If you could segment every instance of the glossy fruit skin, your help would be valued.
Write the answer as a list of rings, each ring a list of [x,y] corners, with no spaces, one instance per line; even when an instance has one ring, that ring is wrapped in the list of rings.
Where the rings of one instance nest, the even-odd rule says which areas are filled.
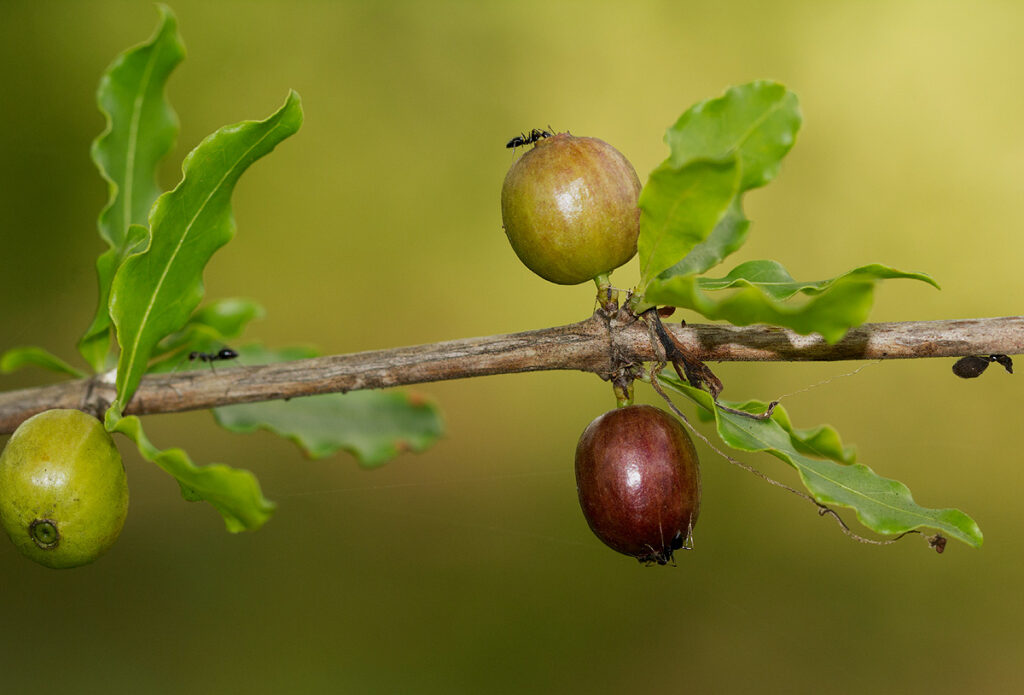
[[[640,214],[638,200],[641,184],[631,164],[618,150],[602,140],[561,133],[537,142],[533,148],[513,164],[504,181],[501,198],[503,225],[512,247],[522,262],[535,273],[554,283],[569,285],[585,282],[624,264],[636,254]]]
[[[672,560],[673,552],[686,544],[699,515],[700,497],[700,478],[698,458],[691,439],[681,423],[666,412],[647,405],[630,405],[608,412],[592,421],[580,438],[576,453],[575,466],[580,505],[591,529],[605,544],[617,551],[634,557],[644,563],[666,564]]]
[[[128,490],[125,472],[120,455],[110,436],[98,420],[78,410],[49,410],[31,417],[19,426],[0,455],[0,522],[22,554],[50,568],[71,568],[92,562],[110,548],[119,535],[127,513]]]

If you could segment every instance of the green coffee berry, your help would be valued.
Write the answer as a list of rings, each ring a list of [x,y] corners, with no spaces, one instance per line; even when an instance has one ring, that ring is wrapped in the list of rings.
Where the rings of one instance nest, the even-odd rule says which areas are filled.
[[[107,551],[117,539],[127,514],[128,492],[125,472],[119,453],[110,436],[98,420],[78,410],[51,410],[33,416],[19,426],[0,455],[0,522],[21,553],[39,563],[52,568],[69,568],[89,563]]]
[[[524,264],[541,277],[558,284],[578,284],[608,272],[630,260],[636,253],[640,214],[638,200],[641,184],[632,166],[620,152],[602,140],[562,133],[537,141],[533,148],[513,164],[504,181],[501,198],[503,225],[513,249]]]

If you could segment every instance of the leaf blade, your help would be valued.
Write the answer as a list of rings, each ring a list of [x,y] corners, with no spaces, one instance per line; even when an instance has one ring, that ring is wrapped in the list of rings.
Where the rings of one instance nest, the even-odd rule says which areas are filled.
[[[719,435],[726,444],[741,451],[769,453],[795,468],[808,491],[819,503],[853,509],[862,524],[873,531],[886,535],[895,535],[922,528],[934,528],[973,547],[981,547],[983,536],[975,521],[958,509],[928,509],[917,504],[906,486],[898,481],[883,478],[863,464],[847,463],[851,450],[841,445],[838,436],[820,436],[821,428],[794,430],[783,408],[779,406],[769,420],[755,420],[726,412],[716,407],[710,395],[671,377],[663,375],[658,377],[661,383],[691,400],[704,410],[713,413]],[[752,412],[764,412],[768,404],[752,401],[745,404],[728,404]]]
[[[353,454],[363,467],[377,467],[407,451],[419,453],[433,445],[442,435],[443,428],[438,407],[423,395],[398,390],[326,394],[280,401],[234,405],[217,408],[213,411],[218,424],[232,432],[249,433],[261,429],[273,432],[294,442],[311,458],[319,459],[343,450]],[[247,346],[239,349],[240,358],[248,365],[285,361],[316,356],[315,350],[268,350],[258,346]]]
[[[248,121],[222,128],[207,138],[185,158],[182,182],[172,191],[159,198],[150,215],[151,233],[145,249],[126,258],[114,278],[111,296],[111,312],[121,349],[117,377],[117,398],[111,407],[122,412],[138,385],[153,349],[161,339],[184,326],[203,295],[202,271],[214,252],[230,240],[235,231],[230,201],[236,181],[250,165],[271,151],[280,142],[298,130],[302,120],[302,111],[298,95],[292,91],[283,106],[264,121]]]
[[[104,368],[110,346],[109,298],[112,281],[118,267],[131,250],[129,227],[134,224],[144,224],[153,203],[161,192],[156,180],[157,166],[174,145],[178,130],[177,118],[166,99],[165,88],[169,76],[184,57],[184,47],[174,14],[165,5],[158,5],[160,24],[151,39],[122,53],[103,73],[97,93],[97,104],[106,121],[106,129],[92,142],[91,157],[108,186],[108,200],[98,219],[99,234],[109,247],[97,260],[99,297],[96,315],[78,344],[79,351],[97,373]]]
[[[743,211],[742,200],[747,191],[768,184],[778,173],[783,159],[795,143],[802,119],[797,96],[780,84],[767,81],[757,81],[743,85],[731,87],[723,96],[702,102],[687,110],[674,125],[667,130],[665,138],[672,151],[670,159],[677,167],[701,159],[714,159],[734,154],[738,159],[742,173],[737,192],[727,212],[707,237],[693,248],[681,261],[664,271],[663,276],[701,274],[720,263],[745,244],[750,224]]]
[[[357,391],[346,394],[324,394],[282,401],[225,406],[214,410],[218,424],[232,432],[249,433],[262,428],[292,441],[303,449],[310,458],[321,459],[343,449],[354,455],[363,467],[377,467],[405,452],[420,453],[430,447],[441,435],[436,406],[421,396],[400,391]]]
[[[0,355],[0,373],[8,374],[25,366],[36,366],[77,378],[84,378],[86,374],[63,360],[59,357],[42,348],[33,346],[14,347]]]
[[[157,465],[176,479],[180,485],[183,497],[190,501],[206,501],[213,505],[221,515],[229,532],[235,533],[245,530],[256,530],[268,521],[275,507],[274,503],[264,498],[258,481],[251,472],[221,464],[195,465],[183,450],[176,448],[160,450],[149,441],[142,428],[141,422],[136,416],[120,417],[113,411],[108,411],[105,420],[105,426],[108,431],[122,433],[135,443],[144,458]]]
[[[712,320],[726,320],[738,326],[761,323],[787,327],[801,334],[820,333],[829,344],[839,341],[849,329],[866,321],[873,302],[874,291],[878,281],[885,279],[912,279],[924,282],[938,288],[938,284],[926,274],[902,271],[879,264],[862,266],[839,276],[822,281],[802,282],[794,280],[780,263],[761,260],[741,264],[723,278],[714,279],[690,276],[678,276],[656,279],[645,293],[648,301],[694,310]],[[803,304],[791,304],[786,301],[799,294],[809,297]],[[732,289],[730,294],[718,299],[707,293]]]
[[[638,251],[641,265],[641,280],[637,290],[642,293],[649,283],[663,271],[677,263],[694,247],[707,238],[726,211],[737,190],[740,171],[735,157],[719,160],[698,160],[676,168],[668,160],[652,172],[640,195],[639,204],[641,211]]]
[[[765,185],[778,174],[782,160],[795,143],[796,135],[803,121],[797,97],[782,84],[762,80],[729,88],[722,96],[701,102],[687,110],[667,132],[665,138],[672,151],[671,160],[675,166],[684,166],[690,162],[703,159],[717,159],[734,154],[738,158],[743,173],[739,189],[743,192]]]

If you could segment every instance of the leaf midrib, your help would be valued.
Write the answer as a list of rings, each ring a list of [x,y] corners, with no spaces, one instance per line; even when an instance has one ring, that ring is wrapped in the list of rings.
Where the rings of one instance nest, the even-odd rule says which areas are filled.
[[[698,183],[694,178],[689,184],[673,201],[658,228],[657,236],[651,249],[647,256],[647,260],[642,271],[642,277],[648,277],[648,270],[662,242],[669,236],[666,232],[669,220],[673,219],[675,212],[682,203],[689,199]]]
[[[126,374],[130,373],[137,358],[138,350],[148,320],[170,270],[174,264],[185,241],[188,237],[197,219],[202,215],[210,201],[221,189],[227,179],[245,159],[247,155],[255,149],[264,141],[277,131],[281,124],[276,124],[245,150],[227,170],[203,201],[189,221],[163,270],[151,295],[135,336],[127,365]]]
[[[152,76],[154,65],[162,47],[158,38],[147,61],[138,93],[133,102],[133,108],[130,124],[125,166],[125,179],[123,201],[121,237],[123,241],[120,255],[124,255],[129,228],[132,223],[132,207],[135,160],[137,149],[139,131],[143,106]]]
[[[751,125],[736,142],[736,143],[726,150],[725,156],[736,153],[747,141],[754,133],[760,125],[782,108],[782,103],[790,92],[784,91],[782,98],[775,100],[771,107],[767,110],[757,119],[753,121]],[[701,158],[701,156],[690,157],[691,162]]]
[[[882,502],[848,486],[816,470],[797,460],[788,452],[776,448],[767,443],[756,433],[741,427],[731,420],[726,421],[749,436],[757,443],[763,447],[760,451],[771,453],[778,452],[795,468],[801,473],[808,472],[821,479],[827,481],[859,498],[866,500],[882,508],[905,514],[917,519],[921,519],[925,525],[943,524],[946,528],[955,529],[956,534],[974,540],[972,536],[950,523],[912,510],[908,510]],[[684,390],[683,393],[697,404],[707,409],[705,405]],[[719,409],[713,408],[717,423],[721,422],[721,415]],[[836,464],[856,466],[869,470],[864,464]],[[910,502],[919,508],[922,508],[910,498]],[[933,510],[937,513],[948,510]],[[775,422],[776,427],[782,427]],[[788,432],[783,431],[788,437]]]
[[[952,528],[956,527],[942,520],[911,510],[896,507],[869,496],[858,490],[852,488],[814,469],[801,461],[788,452],[773,447],[765,442],[756,434],[739,426],[740,430],[745,432],[764,448],[760,451],[769,452],[777,452],[802,473],[810,473],[819,478],[831,483],[837,487],[855,496],[868,501],[882,508],[902,513],[932,523],[941,523]],[[855,466],[870,470],[862,464],[836,464]],[[717,422],[720,413],[716,407],[715,412]],[[970,538],[970,536],[959,529],[956,530]],[[912,498],[910,500],[915,506],[920,507]],[[937,513],[945,510],[933,510]],[[730,421],[728,421],[735,426],[739,427]]]

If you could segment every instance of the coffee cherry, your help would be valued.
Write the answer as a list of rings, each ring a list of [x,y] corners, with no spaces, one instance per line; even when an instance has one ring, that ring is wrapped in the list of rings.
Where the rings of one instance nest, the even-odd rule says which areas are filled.
[[[512,166],[505,179],[501,198],[503,225],[511,245],[522,262],[535,273],[554,283],[570,285],[584,282],[611,271],[631,259],[636,252],[640,215],[638,200],[641,184],[632,166],[620,152],[602,140],[561,133],[541,140]]]
[[[591,422],[580,438],[576,452],[575,465],[579,499],[586,520],[597,537],[614,550],[634,557],[646,564],[666,564],[672,560],[673,553],[688,541],[699,512],[700,498],[700,482],[698,458],[690,437],[680,422],[666,412],[647,405],[630,405],[605,413]]]
[[[128,494],[125,471],[119,453],[110,436],[98,420],[78,410],[50,410],[31,417],[19,426],[0,455],[0,522],[21,553],[39,563],[52,568],[69,568],[92,562],[112,546],[121,531],[127,512]]]

